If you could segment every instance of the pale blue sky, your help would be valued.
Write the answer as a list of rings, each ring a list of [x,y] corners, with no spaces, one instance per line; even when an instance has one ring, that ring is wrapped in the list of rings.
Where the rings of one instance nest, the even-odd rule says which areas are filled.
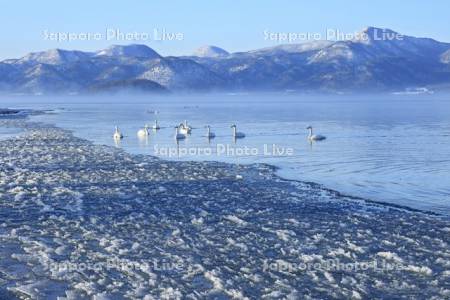
[[[325,33],[327,28],[339,29],[344,32],[356,32],[367,26],[386,27],[407,35],[426,36],[450,43],[450,24],[448,15],[450,11],[450,1],[446,0],[425,1],[421,0],[399,1],[391,0],[365,1],[359,0],[323,1],[275,0],[271,1],[257,0],[232,1],[220,0],[208,1],[188,0],[139,0],[114,2],[98,0],[58,1],[30,1],[20,0],[8,1],[2,0],[0,15],[1,24],[0,33],[2,40],[0,51],[0,59],[19,57],[31,51],[38,51],[53,48],[88,50],[102,49],[111,44],[129,44],[130,42],[100,40],[61,42],[45,40],[43,32],[47,29],[51,32],[94,33],[99,32],[105,34],[106,28],[117,28],[124,32],[153,32],[154,28],[183,33],[183,41],[154,41],[140,42],[148,45],[164,55],[174,55],[189,54],[199,46],[207,44],[217,45],[231,52],[248,50],[278,44],[274,41],[264,40],[264,31],[277,32]]]

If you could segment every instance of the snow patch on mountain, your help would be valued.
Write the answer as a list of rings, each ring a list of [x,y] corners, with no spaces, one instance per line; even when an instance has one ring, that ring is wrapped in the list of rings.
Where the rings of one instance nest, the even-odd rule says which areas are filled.
[[[450,49],[448,50],[441,55],[441,62],[446,63],[446,64],[450,63]]]
[[[320,50],[314,55],[309,59],[309,63],[316,63],[334,60],[341,59],[348,60],[346,61],[352,60],[355,56],[355,54],[347,43],[343,42],[339,42],[333,44],[330,46]]]

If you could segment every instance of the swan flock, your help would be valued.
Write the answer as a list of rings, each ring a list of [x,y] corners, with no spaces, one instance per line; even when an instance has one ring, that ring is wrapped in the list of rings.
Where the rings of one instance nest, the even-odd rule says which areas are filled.
[[[189,125],[186,119],[184,122],[179,124],[180,125],[175,126],[175,139],[178,140],[186,139],[187,136],[191,134],[193,128]],[[313,141],[322,141],[326,139],[326,136],[321,135],[313,133],[313,126],[309,126],[305,129],[309,130],[309,133],[307,139],[312,142]],[[229,127],[232,129],[232,136],[235,140],[237,139],[241,139],[246,137],[245,133],[241,132],[237,130],[237,126],[234,124]],[[144,127],[138,130],[137,135],[140,138],[147,138],[150,134],[149,125],[145,124]],[[116,140],[120,140],[124,137],[120,130],[118,126],[116,126],[112,137]],[[205,137],[212,139],[216,137],[215,133],[211,131],[210,125],[206,125],[205,127],[207,130]],[[155,131],[162,129],[159,125],[157,120],[156,120],[151,128]]]

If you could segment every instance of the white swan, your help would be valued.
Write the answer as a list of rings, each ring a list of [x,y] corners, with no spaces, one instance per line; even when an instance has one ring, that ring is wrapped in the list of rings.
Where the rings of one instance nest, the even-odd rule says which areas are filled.
[[[233,136],[235,139],[240,138],[244,138],[245,136],[245,134],[241,132],[237,132],[237,128],[235,124],[234,123],[231,127],[233,130]]]
[[[179,127],[179,131],[181,134],[185,134],[186,135],[191,133],[192,128],[188,125],[186,120],[185,119],[184,123],[180,123]]]
[[[123,138],[123,136],[121,132],[120,132],[118,127],[116,125],[115,129],[115,133],[114,131],[113,137],[115,140],[119,140]]]
[[[179,126],[176,126],[175,128],[176,130],[175,135],[175,139],[178,140],[185,139],[186,137],[186,135],[179,132]]]
[[[209,125],[207,125],[206,128],[207,128],[207,132],[206,137],[210,139],[213,138],[215,138],[215,133],[210,131],[212,130],[211,129]]]
[[[148,127],[147,123],[144,127],[145,128],[140,129],[137,133],[138,136],[141,137],[147,137],[149,134]]]
[[[155,120],[154,125],[152,127],[153,130],[159,130],[160,128],[160,127],[157,120]]]
[[[177,127],[180,134],[187,135],[189,132],[187,128],[186,129],[182,123],[180,123]]]
[[[325,140],[326,138],[325,136],[321,135],[315,135],[313,134],[313,130],[312,126],[308,126],[306,129],[310,130],[309,131],[308,139],[311,141],[318,141]]]

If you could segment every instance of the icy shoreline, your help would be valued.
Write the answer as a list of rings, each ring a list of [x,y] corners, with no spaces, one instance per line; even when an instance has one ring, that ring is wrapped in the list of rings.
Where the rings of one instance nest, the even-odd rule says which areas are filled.
[[[203,162],[169,162],[146,156],[131,155],[114,148],[96,145],[75,137],[68,131],[15,118],[11,119],[2,117],[0,125],[22,128],[26,131],[20,137],[0,141],[0,297],[29,297],[38,299],[123,298],[171,299],[182,298],[294,298],[316,299],[339,298],[383,298],[442,299],[450,296],[450,290],[446,284],[450,279],[450,223],[448,219],[354,200],[312,184],[284,180],[274,175],[273,169],[267,165],[245,166]],[[331,260],[354,267],[348,269],[323,267]]]

